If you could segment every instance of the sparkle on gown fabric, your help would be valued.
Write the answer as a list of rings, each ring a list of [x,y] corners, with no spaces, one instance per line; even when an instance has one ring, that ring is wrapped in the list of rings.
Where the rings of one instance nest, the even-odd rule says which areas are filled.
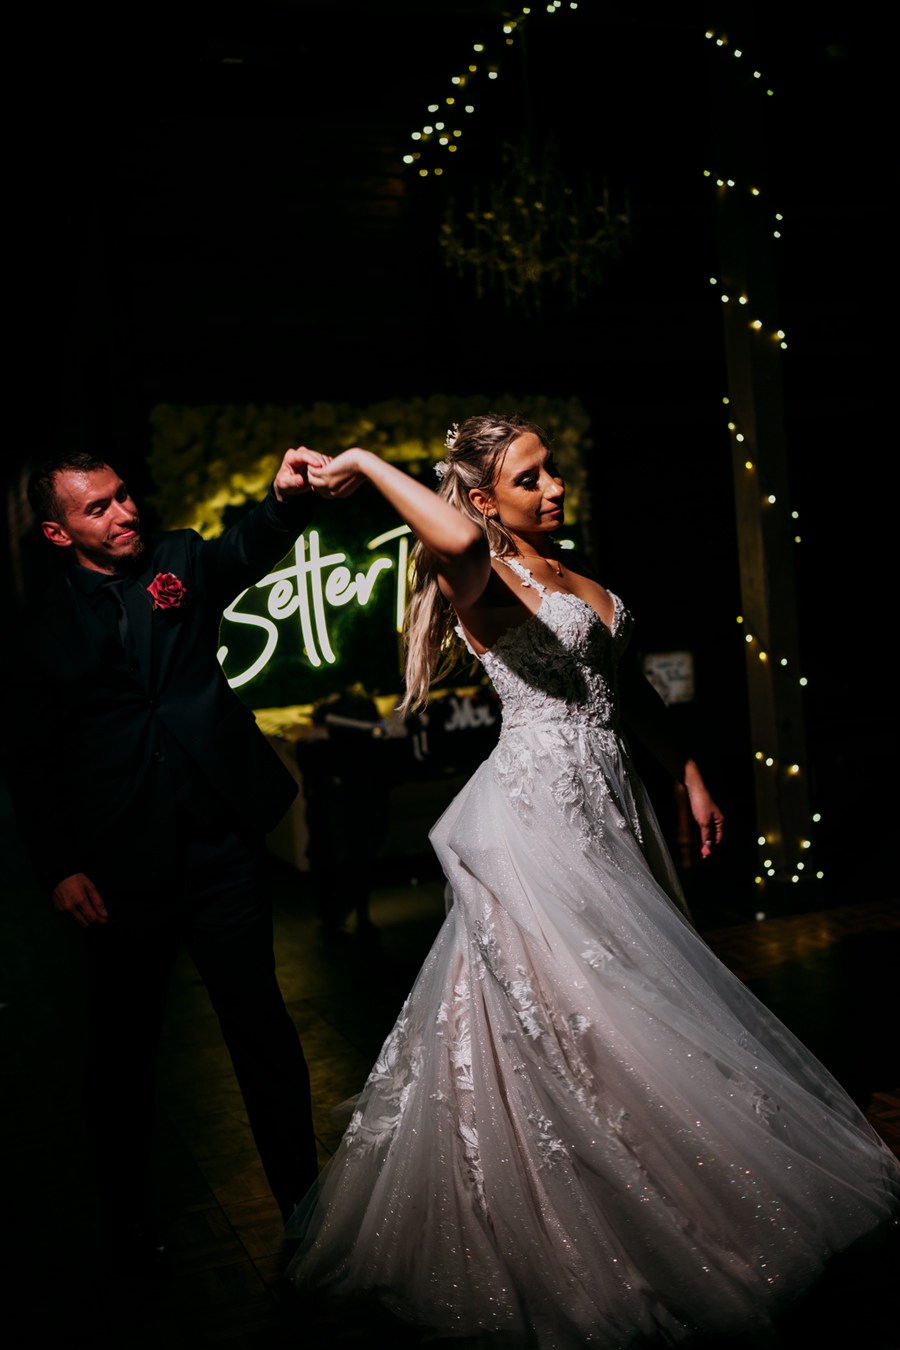
[[[578,597],[547,591],[517,564],[519,578],[543,594],[538,611],[480,658],[504,702],[500,743],[434,827],[431,838],[453,892],[448,916],[365,1086],[338,1152],[286,1232],[303,1238],[289,1272],[298,1289],[375,1290],[402,1317],[450,1338],[492,1333],[492,1343],[550,1350],[624,1350],[656,1336],[673,1344],[698,1330],[713,1334],[764,1333],[775,1313],[815,1279],[828,1256],[898,1215],[900,1168],[831,1075],[714,956],[692,927],[653,812],[632,769],[617,719],[616,667],[632,625],[618,598],[611,629]]]

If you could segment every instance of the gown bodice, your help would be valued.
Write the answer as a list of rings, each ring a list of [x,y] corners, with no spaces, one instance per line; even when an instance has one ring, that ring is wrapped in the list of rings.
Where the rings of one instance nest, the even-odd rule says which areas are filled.
[[[607,627],[592,606],[572,593],[552,592],[534,579],[529,569],[516,561],[499,559],[521,579],[523,585],[538,590],[542,601],[534,614],[521,625],[508,629],[479,659],[502,701],[504,732],[523,726],[557,723],[615,734],[619,733],[616,674],[617,664],[631,637],[633,621],[619,598],[613,595],[615,610],[611,627]],[[460,625],[455,630],[475,656]]]

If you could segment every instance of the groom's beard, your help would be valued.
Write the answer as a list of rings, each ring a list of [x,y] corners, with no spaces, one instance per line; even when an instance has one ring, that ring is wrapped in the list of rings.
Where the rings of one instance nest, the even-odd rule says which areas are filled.
[[[147,545],[139,532],[141,523],[137,519],[132,526],[138,532],[125,549],[114,549],[110,543],[98,545],[79,544],[78,553],[96,564],[105,571],[112,564],[117,573],[132,574],[140,571],[146,562],[148,555]]]

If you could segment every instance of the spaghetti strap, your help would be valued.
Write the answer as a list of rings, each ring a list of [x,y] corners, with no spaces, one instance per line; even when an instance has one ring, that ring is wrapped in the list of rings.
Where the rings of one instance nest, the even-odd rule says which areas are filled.
[[[523,585],[536,589],[543,599],[552,594],[545,586],[534,578],[530,570],[516,561],[497,555],[492,549],[491,557],[508,567],[521,579]]]

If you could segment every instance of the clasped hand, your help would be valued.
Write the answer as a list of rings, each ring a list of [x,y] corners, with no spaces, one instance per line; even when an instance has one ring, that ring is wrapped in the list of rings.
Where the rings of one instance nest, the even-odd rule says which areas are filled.
[[[310,450],[306,446],[287,450],[274,482],[274,490],[281,501],[285,496],[298,495],[312,490],[322,498],[342,498],[351,495],[365,478],[359,463],[359,456],[367,453],[358,448],[349,449],[335,458]]]

